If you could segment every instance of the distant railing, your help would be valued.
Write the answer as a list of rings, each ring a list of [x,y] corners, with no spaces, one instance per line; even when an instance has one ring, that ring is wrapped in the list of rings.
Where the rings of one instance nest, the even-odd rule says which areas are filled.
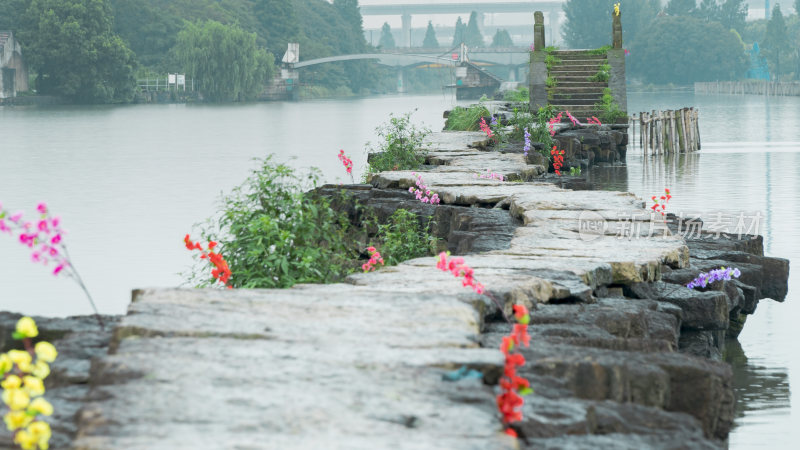
[[[194,91],[194,80],[186,77],[182,74],[169,74],[166,76],[154,76],[136,80],[140,90],[147,91]]]
[[[748,80],[744,81],[728,81],[706,82],[695,82],[693,91],[697,94],[718,94],[741,95],[747,94],[779,96],[800,96],[800,82],[780,82],[761,80]]]
[[[636,142],[636,127],[638,123],[639,133],[639,144],[645,154],[649,152],[653,154],[672,153],[682,153],[699,150],[701,146],[699,130],[699,111],[694,108],[684,108],[677,110],[642,112],[629,118],[629,127],[633,134],[631,141]]]

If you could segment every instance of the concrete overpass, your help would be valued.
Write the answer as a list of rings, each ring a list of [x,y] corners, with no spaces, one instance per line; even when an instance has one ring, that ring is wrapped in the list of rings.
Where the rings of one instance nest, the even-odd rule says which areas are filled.
[[[456,14],[467,16],[473,11],[478,12],[479,26],[484,27],[483,19],[486,14],[503,13],[532,14],[536,11],[543,11],[547,20],[546,25],[549,29],[548,34],[555,37],[560,35],[560,29],[562,6],[566,0],[525,0],[521,1],[462,3],[438,3],[434,2],[418,4],[399,4],[361,5],[360,9],[362,16],[401,16],[403,37],[402,43],[406,47],[410,47],[410,40],[411,20],[413,15],[423,15]]]

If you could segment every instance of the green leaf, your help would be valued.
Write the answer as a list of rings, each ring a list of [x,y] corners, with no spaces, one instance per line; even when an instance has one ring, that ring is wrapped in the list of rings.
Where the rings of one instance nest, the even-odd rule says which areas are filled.
[[[519,388],[518,393],[519,395],[523,396],[531,394],[534,392],[532,388],[528,387],[524,387],[520,389]]]
[[[26,338],[27,337],[23,334],[16,331],[15,330],[12,334],[13,339],[17,340],[21,340]]]
[[[517,319],[520,324],[528,325],[530,321],[530,316],[531,315],[527,314],[525,316],[519,319]]]

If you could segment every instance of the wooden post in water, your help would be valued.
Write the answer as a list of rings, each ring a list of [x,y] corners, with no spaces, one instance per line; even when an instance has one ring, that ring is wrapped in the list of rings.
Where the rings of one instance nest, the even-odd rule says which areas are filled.
[[[699,126],[699,112],[698,110],[694,110],[695,128],[695,133],[697,137],[697,146],[696,150],[700,150],[701,148],[701,144]]]

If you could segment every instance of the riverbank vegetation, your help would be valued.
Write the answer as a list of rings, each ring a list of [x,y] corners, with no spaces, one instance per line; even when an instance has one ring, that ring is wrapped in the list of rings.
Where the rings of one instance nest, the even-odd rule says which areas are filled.
[[[234,101],[251,100],[257,97],[264,85],[272,76],[274,72],[273,57],[263,49],[256,46],[256,35],[245,31],[234,25],[224,25],[214,20],[196,24],[187,23],[178,35],[176,44],[173,49],[175,58],[179,65],[198,80],[196,86],[210,101]],[[231,70],[234,66],[238,70]]]
[[[425,163],[426,153],[424,142],[426,136],[430,134],[430,129],[416,127],[410,120],[411,113],[407,113],[400,116],[391,115],[389,122],[381,125],[375,129],[378,140],[375,146],[366,143],[371,154],[368,164],[367,176],[373,173],[395,170],[413,170],[418,169]]]
[[[380,223],[375,212],[359,204],[355,199],[342,195],[325,196],[319,188],[318,172],[300,173],[288,166],[265,158],[240,187],[221,198],[219,213],[199,227],[202,240],[213,242],[217,252],[225,257],[226,266],[232,275],[226,282],[231,288],[287,288],[299,283],[331,283],[341,281],[346,275],[360,271],[365,260],[370,257],[368,247],[376,247],[385,257],[388,266],[412,258],[434,254],[437,239],[431,236],[432,222],[422,223],[416,215],[404,209],[398,209],[385,222]],[[186,277],[190,283],[200,286],[212,286],[218,279],[208,277],[208,262],[198,258],[197,263]]]

